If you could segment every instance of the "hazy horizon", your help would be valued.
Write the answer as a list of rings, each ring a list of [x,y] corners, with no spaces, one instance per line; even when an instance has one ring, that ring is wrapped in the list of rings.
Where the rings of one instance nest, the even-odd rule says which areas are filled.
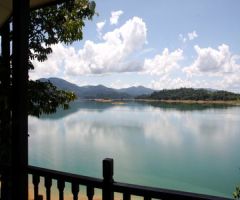
[[[72,84],[74,84],[79,87],[83,87],[96,86],[103,86],[109,88],[115,89],[117,90],[122,89],[126,89],[131,87],[135,87],[135,88],[139,87],[143,87],[149,89],[156,90],[154,91],[166,90],[166,88],[159,89],[149,88],[151,87],[146,87],[142,85],[138,85],[126,87],[119,87],[119,88],[108,86],[105,85],[100,83],[101,84],[85,85],[79,85],[76,83],[74,83],[70,81],[68,81],[62,78],[56,77],[49,77],[45,79],[49,79],[54,78],[61,79],[68,82]],[[203,89],[207,90],[220,91],[220,89],[210,88],[191,88],[194,89]],[[188,87],[177,87],[176,88],[172,88],[169,90],[173,89],[177,89],[186,88]],[[240,94],[240,92],[235,92],[233,93]],[[226,90],[225,91],[231,92],[233,91]]]

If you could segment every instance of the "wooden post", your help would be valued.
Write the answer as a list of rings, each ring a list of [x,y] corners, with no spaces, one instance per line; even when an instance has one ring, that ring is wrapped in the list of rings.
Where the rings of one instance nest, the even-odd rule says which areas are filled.
[[[12,68],[12,177],[12,195],[14,199],[28,200],[28,176],[27,172],[28,160],[28,123],[27,100],[28,69],[28,47],[29,11],[29,0],[13,0],[13,45],[12,49],[13,53]]]
[[[112,185],[114,181],[113,176],[114,171],[113,164],[113,159],[107,158],[103,160],[103,184],[102,199],[105,200],[113,200],[114,196],[114,191],[113,193]]]
[[[11,117],[10,102],[10,27],[9,22],[7,22],[2,26],[1,31],[1,51],[2,61],[0,71],[0,88],[1,96],[4,97],[4,101],[2,98],[0,104],[1,108],[0,115],[0,145],[4,145],[4,153],[3,153],[1,158],[0,159],[0,163],[3,164],[9,165],[11,160],[11,149],[10,138],[11,140],[10,133],[10,128],[11,120],[10,115]],[[5,174],[2,174],[2,183],[1,190],[2,190],[1,194],[2,199],[10,200],[11,198],[10,181],[11,177],[10,174],[5,172]]]
[[[3,85],[3,87],[7,87],[8,90],[10,86],[10,29],[9,22],[6,22],[2,28],[1,33],[2,39],[1,44],[2,56],[3,60],[4,74],[1,70],[2,75],[1,73],[1,85]]]

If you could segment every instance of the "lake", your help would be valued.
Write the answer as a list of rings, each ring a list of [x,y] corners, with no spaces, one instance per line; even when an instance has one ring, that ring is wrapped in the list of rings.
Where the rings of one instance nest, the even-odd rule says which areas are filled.
[[[114,159],[114,179],[118,181],[174,189],[220,196],[231,197],[236,185],[240,183],[240,158],[239,154],[240,144],[240,107],[173,104],[129,102],[120,105],[116,104],[90,101],[76,101],[71,104],[71,109],[64,111],[59,109],[57,113],[50,115],[44,115],[39,118],[29,116],[29,163],[32,165],[69,172],[90,176],[102,177],[102,159],[109,157]]]

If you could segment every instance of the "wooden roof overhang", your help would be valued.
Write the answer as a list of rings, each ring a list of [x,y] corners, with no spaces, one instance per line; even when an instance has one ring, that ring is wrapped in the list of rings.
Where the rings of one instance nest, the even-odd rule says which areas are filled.
[[[13,6],[12,0],[1,0],[0,3],[0,28],[6,23],[8,19],[12,16]],[[30,6],[29,4],[30,9],[36,9],[52,5],[60,3],[66,1],[70,1],[68,0],[30,0]],[[20,1],[22,0],[18,0]]]

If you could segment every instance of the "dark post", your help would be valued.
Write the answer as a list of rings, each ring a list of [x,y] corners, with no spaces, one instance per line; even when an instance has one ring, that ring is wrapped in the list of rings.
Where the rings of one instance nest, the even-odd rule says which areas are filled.
[[[91,186],[87,186],[87,194],[88,200],[93,200],[94,192],[94,188]]]
[[[114,183],[113,176],[113,159],[109,158],[107,158],[103,160],[103,184],[102,199],[105,200],[113,200],[114,196],[114,193],[112,187],[113,181]]]
[[[1,47],[2,52],[3,64],[4,69],[2,69],[1,74],[1,85],[2,85],[8,89],[9,89],[10,85],[10,29],[9,22],[6,22],[2,28],[1,35],[2,36]]]
[[[58,180],[57,183],[57,187],[59,191],[59,200],[64,200],[64,194],[65,182],[62,180]]]
[[[37,175],[33,175],[32,180],[34,187],[34,200],[38,200],[39,193],[39,189],[38,186],[40,182],[40,177]]]
[[[73,200],[78,200],[79,186],[79,184],[74,182],[72,182],[72,188]]]
[[[28,200],[28,177],[27,173],[28,159],[28,125],[27,102],[27,95],[28,73],[28,40],[29,18],[29,0],[13,0],[13,45],[12,49],[13,53],[12,68],[12,130],[12,172],[13,178],[12,183],[13,187],[12,195],[14,199]]]
[[[128,193],[124,193],[123,196],[123,200],[130,200],[130,194]]]
[[[9,165],[11,160],[10,131],[10,119],[11,121],[10,114],[11,113],[10,106],[10,26],[8,20],[2,27],[0,32],[1,36],[1,50],[2,62],[0,66],[1,67],[0,72],[0,88],[1,96],[4,98],[0,100],[0,146],[4,146],[4,150],[5,151],[1,152],[0,163],[2,164]],[[7,173],[3,171],[2,178],[1,176],[2,181],[1,190],[1,198],[4,199],[11,199],[11,186],[10,182],[11,178],[10,173]]]
[[[45,177],[45,181],[46,195],[46,200],[50,200],[51,193],[52,179],[48,177]]]

